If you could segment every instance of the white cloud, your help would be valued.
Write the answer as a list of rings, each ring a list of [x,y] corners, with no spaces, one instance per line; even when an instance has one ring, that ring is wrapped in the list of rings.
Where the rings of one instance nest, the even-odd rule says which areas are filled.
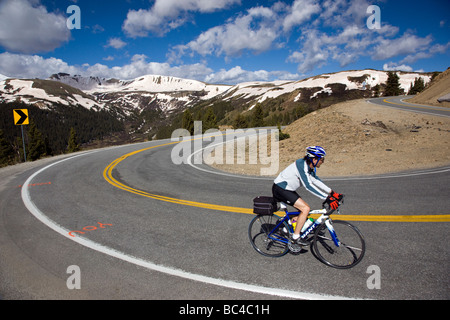
[[[367,29],[365,21],[368,2],[364,0],[354,1],[338,0],[319,2],[315,0],[296,0],[291,6],[277,1],[272,7],[256,7],[249,9],[246,13],[229,20],[225,24],[216,26],[202,33],[195,39],[186,44],[174,46],[167,55],[169,60],[180,62],[182,56],[199,54],[204,57],[211,55],[222,56],[227,60],[231,57],[236,57],[247,51],[257,54],[283,45],[283,37],[289,37],[290,32],[294,30],[299,32],[300,36],[298,40],[299,48],[291,51],[286,61],[298,64],[298,72],[304,73],[325,65],[330,62],[337,61],[342,68],[358,60],[362,56],[373,55],[371,49],[382,40],[393,36],[399,31],[385,22],[381,29],[373,30]],[[328,26],[334,27],[329,30]]]
[[[436,51],[445,52],[448,47],[440,45],[430,46],[432,42],[432,36],[420,37],[409,31],[398,37],[399,28],[384,22],[380,29],[369,29],[365,25],[367,1],[354,1],[338,0],[336,1],[324,1],[323,6],[323,11],[313,23],[302,28],[302,34],[298,40],[299,44],[298,50],[292,51],[286,61],[298,64],[298,72],[305,73],[337,61],[341,68],[355,62],[361,57],[369,56],[374,60],[385,60],[400,56],[404,58],[399,66],[395,66],[406,71],[411,67],[406,64],[412,63],[419,59],[427,58],[433,56],[432,47]],[[388,63],[384,66],[389,69],[394,65]],[[333,26],[329,31],[323,26]]]
[[[15,54],[6,52],[0,54],[0,73],[9,75],[10,77],[23,78],[46,78],[53,74],[60,72],[63,72],[71,74],[78,74],[79,69],[69,65],[61,59],[53,58],[44,59],[43,57],[36,55]]]
[[[330,55],[330,49],[329,45],[331,41],[329,37],[323,34],[320,34],[316,29],[305,31],[301,39],[303,45],[302,50],[293,52],[287,59],[288,62],[299,63],[297,70],[301,73],[305,73],[310,71],[315,68],[319,68],[326,64]]]
[[[49,52],[62,45],[70,39],[70,32],[66,25],[66,17],[61,14],[49,13],[45,7],[39,4],[39,1],[23,0],[0,0],[0,45],[12,52],[25,53],[30,53]]]
[[[257,53],[263,52],[269,50],[272,46],[275,40],[279,37],[278,33],[281,25],[278,21],[277,16],[272,9],[264,7],[255,7],[248,10],[245,15],[241,15],[223,25],[214,27],[202,33],[194,40],[185,45],[180,45],[173,48],[178,53],[178,57],[188,52],[199,54],[203,56],[210,55],[232,57],[241,55],[244,50],[248,50]]]
[[[35,55],[30,55],[6,53],[0,55],[0,74],[5,74],[11,77],[20,78],[39,78],[44,79],[55,73],[63,72],[74,75],[93,76],[126,80],[137,78],[141,76],[149,74],[173,76],[182,78],[199,80],[211,83],[234,84],[239,82],[256,81],[289,80],[300,78],[298,74],[294,74],[284,71],[272,71],[260,70],[254,71],[244,70],[239,65],[228,70],[222,69],[216,72],[204,64],[198,63],[187,65],[183,65],[173,66],[168,63],[149,62],[147,56],[143,54],[135,54],[127,65],[110,67],[99,63],[93,65],[85,64],[81,66],[72,66],[59,59],[53,58],[45,58]]]
[[[74,75],[77,74],[87,76],[96,76],[108,78],[116,78],[125,80],[129,79],[133,79],[146,74],[169,75],[183,78],[198,79],[203,79],[214,71],[205,65],[199,63],[195,64],[178,66],[172,66],[168,63],[148,62],[146,55],[134,55],[127,65],[110,67],[99,63],[93,65],[85,64],[81,66],[72,66],[60,59],[53,58],[46,58],[36,55],[30,55],[6,53],[0,55],[0,74],[5,74],[11,77],[22,78],[40,78],[44,79],[55,73],[63,72]]]
[[[244,70],[239,66],[236,66],[229,70],[222,69],[218,72],[208,75],[205,79],[206,82],[217,83],[236,83],[249,81],[260,80],[268,80],[268,72],[263,70],[251,72]]]
[[[321,10],[320,5],[314,0],[296,0],[292,6],[290,13],[285,17],[283,23],[283,27],[284,31],[290,31],[294,27],[302,24],[310,19],[311,19],[312,15],[319,13]]]
[[[236,66],[228,70],[222,69],[220,71],[207,75],[204,79],[204,81],[209,83],[232,84],[254,81],[263,81],[286,80],[291,80],[300,78],[298,74],[293,74],[288,72],[280,71],[269,71],[263,70],[251,71],[242,69],[240,66]]]
[[[350,24],[365,25],[368,16],[366,12],[368,6],[372,4],[365,0],[327,0],[322,2],[322,6],[323,10],[320,15],[320,23],[322,23],[326,26],[330,26],[334,28],[343,28]]]
[[[409,33],[405,33],[402,37],[395,39],[382,39],[378,45],[374,48],[375,52],[372,57],[376,60],[380,60],[389,59],[396,56],[403,55],[408,55],[424,49],[428,47],[432,41],[431,35],[424,38],[421,38],[415,35]]]
[[[396,63],[390,62],[383,65],[383,70],[386,71],[397,71],[412,72],[413,70],[413,68],[407,65],[401,64],[403,65],[397,65]]]
[[[370,17],[366,10],[372,3],[367,0],[294,0],[289,4],[280,1],[274,2],[271,7],[257,6],[249,9],[201,33],[191,41],[173,46],[166,55],[169,63],[183,63],[183,57],[199,55],[205,59],[212,56],[222,57],[228,62],[233,58],[248,54],[257,54],[290,45],[293,36],[297,36],[298,48],[292,47],[285,61],[297,64],[297,71],[303,74],[332,63],[337,63],[343,68],[357,61],[362,57],[369,57],[373,60],[386,60],[399,56],[406,60],[400,64],[407,65],[419,59],[435,55],[430,48],[432,36],[420,37],[409,31],[398,37],[399,28],[383,20],[380,29],[369,29],[365,21]],[[164,32],[184,22],[187,12],[206,10],[205,3],[198,0],[181,1],[169,0],[164,3],[160,0],[156,0],[151,10],[135,12],[139,17],[141,24],[149,23],[148,27],[137,28],[132,30],[145,33],[152,30],[150,26],[154,22],[155,32]],[[214,77],[239,78],[233,73],[244,71],[232,68],[214,73]],[[218,6],[207,10],[217,10],[235,2],[224,0],[216,3]],[[447,50],[446,46],[435,46],[435,52]],[[134,19],[126,19],[130,22]]]
[[[143,37],[147,36],[149,32],[155,34],[162,35],[169,31],[178,27],[186,22],[188,12],[200,12],[205,13],[212,12],[223,9],[240,2],[240,0],[219,0],[215,1],[205,0],[156,0],[150,9],[129,10],[127,18],[124,22],[122,28],[130,37]]]
[[[120,49],[127,45],[127,43],[123,41],[119,38],[111,38],[108,40],[108,44],[104,47],[111,47],[116,49]]]

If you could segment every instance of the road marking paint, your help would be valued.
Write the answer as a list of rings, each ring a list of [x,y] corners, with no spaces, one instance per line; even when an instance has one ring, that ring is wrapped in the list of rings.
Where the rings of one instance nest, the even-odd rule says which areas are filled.
[[[406,107],[415,108],[427,109],[439,111],[444,111],[449,112],[450,110],[448,109],[440,108],[429,106],[417,105],[413,105],[406,102],[402,103],[398,103],[390,101],[386,100],[388,99],[383,99],[383,102],[391,104],[398,105]]]
[[[106,228],[105,225],[112,226],[112,224],[103,223],[97,222],[99,225],[98,227],[96,226],[87,226],[81,229],[85,231],[81,231],[75,230],[69,232],[68,234],[73,237],[75,237],[74,233],[85,234],[86,232],[98,230],[96,229],[99,228],[103,229]]]
[[[29,211],[40,221],[56,232],[69,239],[96,251],[151,270],[183,278],[208,284],[257,293],[291,298],[304,299],[350,299],[346,297],[292,291],[266,287],[214,278],[192,273],[177,269],[156,264],[130,255],[111,248],[85,238],[81,236],[75,237],[69,235],[70,231],[49,218],[37,208],[30,198],[29,186],[32,186],[31,181],[39,174],[53,166],[74,158],[99,151],[99,150],[94,151],[81,154],[58,161],[43,168],[31,175],[24,184],[21,190],[22,200]],[[132,188],[121,183],[112,177],[112,171],[119,163],[127,158],[140,152],[154,148],[182,142],[183,141],[177,141],[135,151],[124,155],[114,161],[106,167],[103,173],[104,178],[112,185],[126,191],[163,201],[192,206],[199,206],[210,209],[237,212],[251,214],[251,209],[222,206],[172,198],[148,193],[144,191]],[[449,215],[399,216],[390,216],[360,215],[356,216],[346,215],[335,216],[348,220],[354,217],[368,220],[357,220],[360,221],[380,221],[378,220],[373,220],[383,216],[382,221],[392,221],[396,219],[403,221],[407,220],[412,221],[416,219],[422,222],[429,221],[433,219],[438,219],[434,221],[450,221]]]
[[[47,185],[51,185],[51,182],[47,182],[43,183],[35,183],[28,185],[32,187],[37,186]],[[22,188],[22,185],[18,185],[20,186],[17,186],[17,188]]]
[[[133,188],[118,181],[112,176],[113,169],[122,161],[131,156],[150,149],[159,147],[154,145],[153,147],[141,149],[124,155],[116,159],[106,167],[103,173],[104,179],[114,186],[125,191],[146,197],[171,203],[208,209],[213,210],[240,213],[249,214],[253,214],[253,209],[212,204],[180,199],[153,194],[149,193],[145,191]],[[358,221],[389,222],[450,222],[450,215],[367,215],[334,215],[333,219],[337,220]],[[281,212],[276,214],[282,216]],[[168,145],[167,143],[160,146]]]
[[[86,153],[64,159],[49,165],[36,172],[27,179],[22,188],[21,193],[23,201],[28,210],[40,221],[59,234],[75,242],[93,250],[148,269],[159,272],[182,278],[227,288],[288,298],[305,299],[312,299],[316,300],[323,299],[350,299],[346,297],[300,292],[260,286],[204,276],[165,266],[156,264],[130,255],[85,238],[82,236],[72,237],[69,233],[70,231],[49,218],[44,213],[40,211],[32,201],[30,197],[29,187],[33,179],[38,175],[49,168],[66,161],[87,154]],[[108,182],[112,184],[116,180],[112,178],[112,169],[119,163],[128,157],[143,151],[143,149],[125,155],[115,160],[104,170],[104,175]],[[170,200],[180,204],[191,203],[193,206],[194,202],[170,198],[157,195],[151,195],[156,199],[165,201]],[[131,188],[117,182],[117,187],[130,192],[135,192],[140,195],[143,191]],[[240,208],[246,213],[250,213],[251,209]],[[340,217],[348,219],[348,216],[341,215]],[[218,209],[214,204],[214,210]],[[158,146],[144,149],[147,150]],[[223,210],[226,207],[221,206]],[[376,216],[367,216],[371,218]],[[98,151],[88,152],[93,153]]]
[[[96,251],[147,269],[182,278],[207,284],[256,293],[281,297],[288,298],[312,300],[338,300],[353,299],[347,297],[301,292],[261,286],[215,278],[192,273],[178,269],[156,264],[146,260],[124,253],[88,239],[81,236],[74,237],[69,234],[69,230],[53,221],[37,208],[30,198],[29,186],[31,181],[38,175],[51,167],[68,160],[81,156],[77,155],[54,163],[39,170],[28,178],[21,190],[22,200],[29,211],[40,221],[59,234],[79,244]]]

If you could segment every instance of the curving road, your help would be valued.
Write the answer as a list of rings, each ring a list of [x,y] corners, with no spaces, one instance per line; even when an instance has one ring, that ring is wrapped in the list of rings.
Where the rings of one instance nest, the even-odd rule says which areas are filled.
[[[395,97],[384,97],[376,98],[368,100],[369,102],[387,107],[414,112],[426,114],[435,115],[446,117],[450,117],[450,109],[446,107],[422,105],[409,102],[407,101],[414,96],[397,96]]]
[[[365,235],[367,246],[366,256],[358,266],[349,270],[335,270],[320,263],[310,252],[273,259],[260,256],[249,244],[247,233],[253,197],[271,193],[271,179],[244,177],[223,174],[203,165],[174,164],[170,155],[175,144],[168,140],[98,150],[36,163],[36,167],[4,178],[1,187],[0,226],[0,299],[272,299],[285,298],[449,299],[448,262],[449,192],[450,167],[388,176],[329,179],[326,183],[347,195],[343,212]],[[70,275],[69,266],[78,266],[82,288],[69,290],[67,283]],[[314,206],[320,206],[320,200],[305,194],[305,198]],[[370,288],[377,275],[380,287]],[[374,266],[380,271],[374,275]]]

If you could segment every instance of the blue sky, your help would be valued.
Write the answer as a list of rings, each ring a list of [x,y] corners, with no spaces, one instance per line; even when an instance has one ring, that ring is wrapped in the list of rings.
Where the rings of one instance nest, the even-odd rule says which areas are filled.
[[[56,72],[124,79],[131,79],[147,74],[169,75],[215,83],[233,84],[246,81],[294,80],[325,73],[368,68],[383,70],[422,71],[443,71],[450,66],[450,2],[446,0],[411,1],[387,0],[380,1],[350,0],[267,0],[255,1],[233,0],[0,0],[0,74],[12,77],[31,78],[45,78]],[[80,29],[67,27],[67,20],[79,23]],[[66,11],[71,4],[77,6],[79,13]],[[379,9],[379,20],[375,18],[376,11],[367,8],[374,5]],[[379,27],[373,24],[380,21]]]

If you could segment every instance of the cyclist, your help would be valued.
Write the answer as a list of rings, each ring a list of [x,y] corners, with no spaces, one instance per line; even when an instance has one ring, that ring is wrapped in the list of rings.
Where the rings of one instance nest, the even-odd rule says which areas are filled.
[[[328,203],[332,209],[337,209],[339,205],[339,201],[342,200],[343,195],[335,192],[323,183],[316,174],[316,168],[320,168],[325,159],[326,153],[322,147],[318,146],[311,146],[306,148],[306,154],[304,158],[297,160],[281,172],[274,181],[272,189],[273,196],[277,201],[286,203],[294,207],[300,211],[300,215],[297,218],[297,223],[294,232],[290,237],[291,242],[302,245],[309,244],[300,237],[300,233],[310,211],[310,207],[300,196],[296,191],[299,187],[303,186],[310,192]]]

